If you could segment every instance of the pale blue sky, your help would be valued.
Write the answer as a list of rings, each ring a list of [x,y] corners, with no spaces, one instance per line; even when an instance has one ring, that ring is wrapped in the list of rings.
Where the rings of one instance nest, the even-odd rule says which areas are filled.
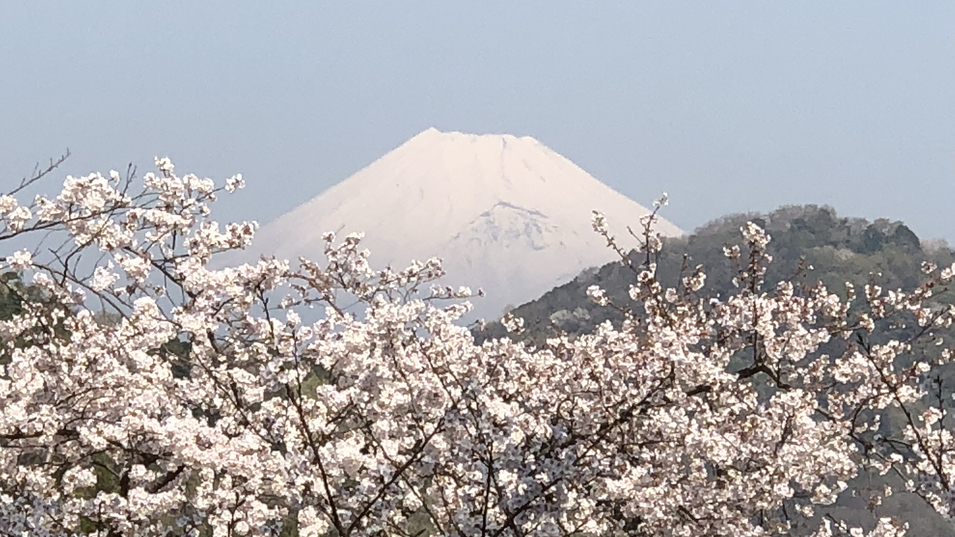
[[[903,219],[921,236],[955,239],[955,8],[952,1],[884,2],[791,1],[525,2],[57,2],[0,0],[0,183],[13,184],[36,163],[69,147],[74,155],[64,170],[76,174],[122,167],[131,162],[148,169],[154,155],[171,155],[179,169],[221,179],[241,171],[250,187],[223,207],[222,217],[269,220],[336,183],[425,128],[532,135],[621,192],[646,205],[663,190],[671,195],[667,216],[686,230],[729,212],[770,209],[789,203],[827,203],[846,215]]]

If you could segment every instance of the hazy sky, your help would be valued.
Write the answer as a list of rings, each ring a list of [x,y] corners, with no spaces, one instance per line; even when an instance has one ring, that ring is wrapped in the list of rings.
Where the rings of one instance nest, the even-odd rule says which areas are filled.
[[[68,147],[74,153],[61,175],[123,169],[130,162],[148,170],[155,155],[171,155],[178,169],[220,179],[242,171],[250,187],[228,201],[220,216],[268,221],[351,174],[425,128],[534,136],[617,190],[646,205],[664,190],[672,200],[664,215],[688,231],[719,215],[795,203],[829,204],[845,215],[903,219],[922,237],[944,237],[955,244],[955,3],[949,1],[887,2],[782,1],[532,2],[113,2],[0,1],[0,186],[12,185],[41,161]]]

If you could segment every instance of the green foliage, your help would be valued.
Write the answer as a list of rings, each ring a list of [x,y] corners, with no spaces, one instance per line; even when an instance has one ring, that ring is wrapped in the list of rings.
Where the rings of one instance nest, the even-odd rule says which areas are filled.
[[[17,272],[7,272],[0,275],[0,320],[8,320],[23,312],[26,307],[30,306],[38,308],[45,313],[48,324],[17,335],[15,339],[15,347],[22,348],[36,344],[40,344],[52,338],[67,338],[69,334],[61,320],[51,313],[60,306],[38,287],[25,285]],[[12,359],[7,351],[0,351],[0,365],[5,365]]]
[[[24,291],[24,287],[17,272],[8,272],[0,275],[0,320],[8,320],[22,311],[22,304]]]

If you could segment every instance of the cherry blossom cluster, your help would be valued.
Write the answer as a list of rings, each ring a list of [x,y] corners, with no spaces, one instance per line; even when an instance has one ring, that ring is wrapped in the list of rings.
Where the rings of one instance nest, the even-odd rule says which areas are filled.
[[[444,286],[440,260],[413,261],[407,268],[371,268],[361,235],[324,235],[324,260],[260,258],[256,263],[216,269],[211,262],[219,252],[243,248],[254,236],[255,223],[219,225],[210,217],[216,195],[242,187],[241,175],[220,186],[194,175],[177,176],[169,159],[156,159],[157,172],[144,175],[140,189],[117,173],[67,178],[59,195],[22,204],[12,195],[0,197],[0,241],[32,234],[57,237],[55,247],[9,252],[0,269],[20,276],[0,283],[21,307],[0,322],[0,535],[282,535],[340,535],[554,536],[565,535],[755,536],[792,534],[902,536],[903,525],[887,518],[865,531],[816,514],[814,508],[831,504],[863,466],[902,475],[908,487],[946,516],[953,509],[950,398],[941,396],[939,370],[952,360],[943,336],[955,313],[936,298],[953,278],[954,268],[926,267],[926,284],[909,294],[868,285],[862,298],[784,283],[764,290],[768,235],[752,223],[742,229],[743,245],[727,247],[727,257],[740,263],[739,292],[722,300],[706,297],[703,266],[688,272],[677,288],[666,288],[657,277],[654,256],[663,245],[653,228],[656,211],[641,221],[640,247],[647,263],[635,265],[629,304],[614,304],[598,286],[587,290],[590,299],[627,312],[622,326],[602,325],[590,336],[553,338],[533,347],[505,338],[478,343],[459,321],[469,310],[470,288]],[[876,417],[888,408],[909,417],[903,430],[886,430]],[[623,252],[599,212],[592,223],[613,249]],[[892,330],[906,322],[916,330],[898,338]],[[504,322],[515,333],[524,323],[511,315]]]

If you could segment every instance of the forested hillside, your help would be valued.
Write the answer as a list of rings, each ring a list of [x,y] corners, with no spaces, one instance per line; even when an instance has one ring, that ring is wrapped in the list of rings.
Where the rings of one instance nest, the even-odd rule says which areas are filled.
[[[740,228],[749,220],[764,228],[772,238],[767,248],[774,259],[768,270],[765,288],[771,289],[780,281],[800,282],[810,286],[822,281],[831,291],[844,294],[846,281],[859,287],[873,280],[886,289],[912,289],[921,282],[921,262],[928,261],[944,267],[955,261],[955,252],[943,242],[924,242],[903,223],[880,219],[873,222],[860,218],[841,217],[829,206],[804,205],[782,207],[768,214],[753,213],[729,215],[706,224],[690,235],[678,238],[665,238],[661,254],[650,261],[657,263],[657,275],[665,285],[679,287],[681,278],[702,264],[706,273],[705,294],[725,297],[734,287],[733,279],[738,276],[739,266],[724,256],[724,247],[740,244]],[[537,340],[561,332],[573,335],[587,333],[604,320],[619,323],[623,314],[615,308],[600,307],[586,297],[586,289],[593,284],[602,287],[613,304],[631,305],[628,292],[636,277],[634,270],[619,261],[585,271],[572,281],[553,289],[538,299],[515,308],[511,313],[524,319],[526,330],[518,336],[527,340]],[[493,323],[477,333],[479,337],[500,336],[506,333],[500,324]],[[634,251],[630,255],[635,267],[645,263],[647,259]],[[631,237],[619,237],[622,246],[636,246],[636,240]]]

